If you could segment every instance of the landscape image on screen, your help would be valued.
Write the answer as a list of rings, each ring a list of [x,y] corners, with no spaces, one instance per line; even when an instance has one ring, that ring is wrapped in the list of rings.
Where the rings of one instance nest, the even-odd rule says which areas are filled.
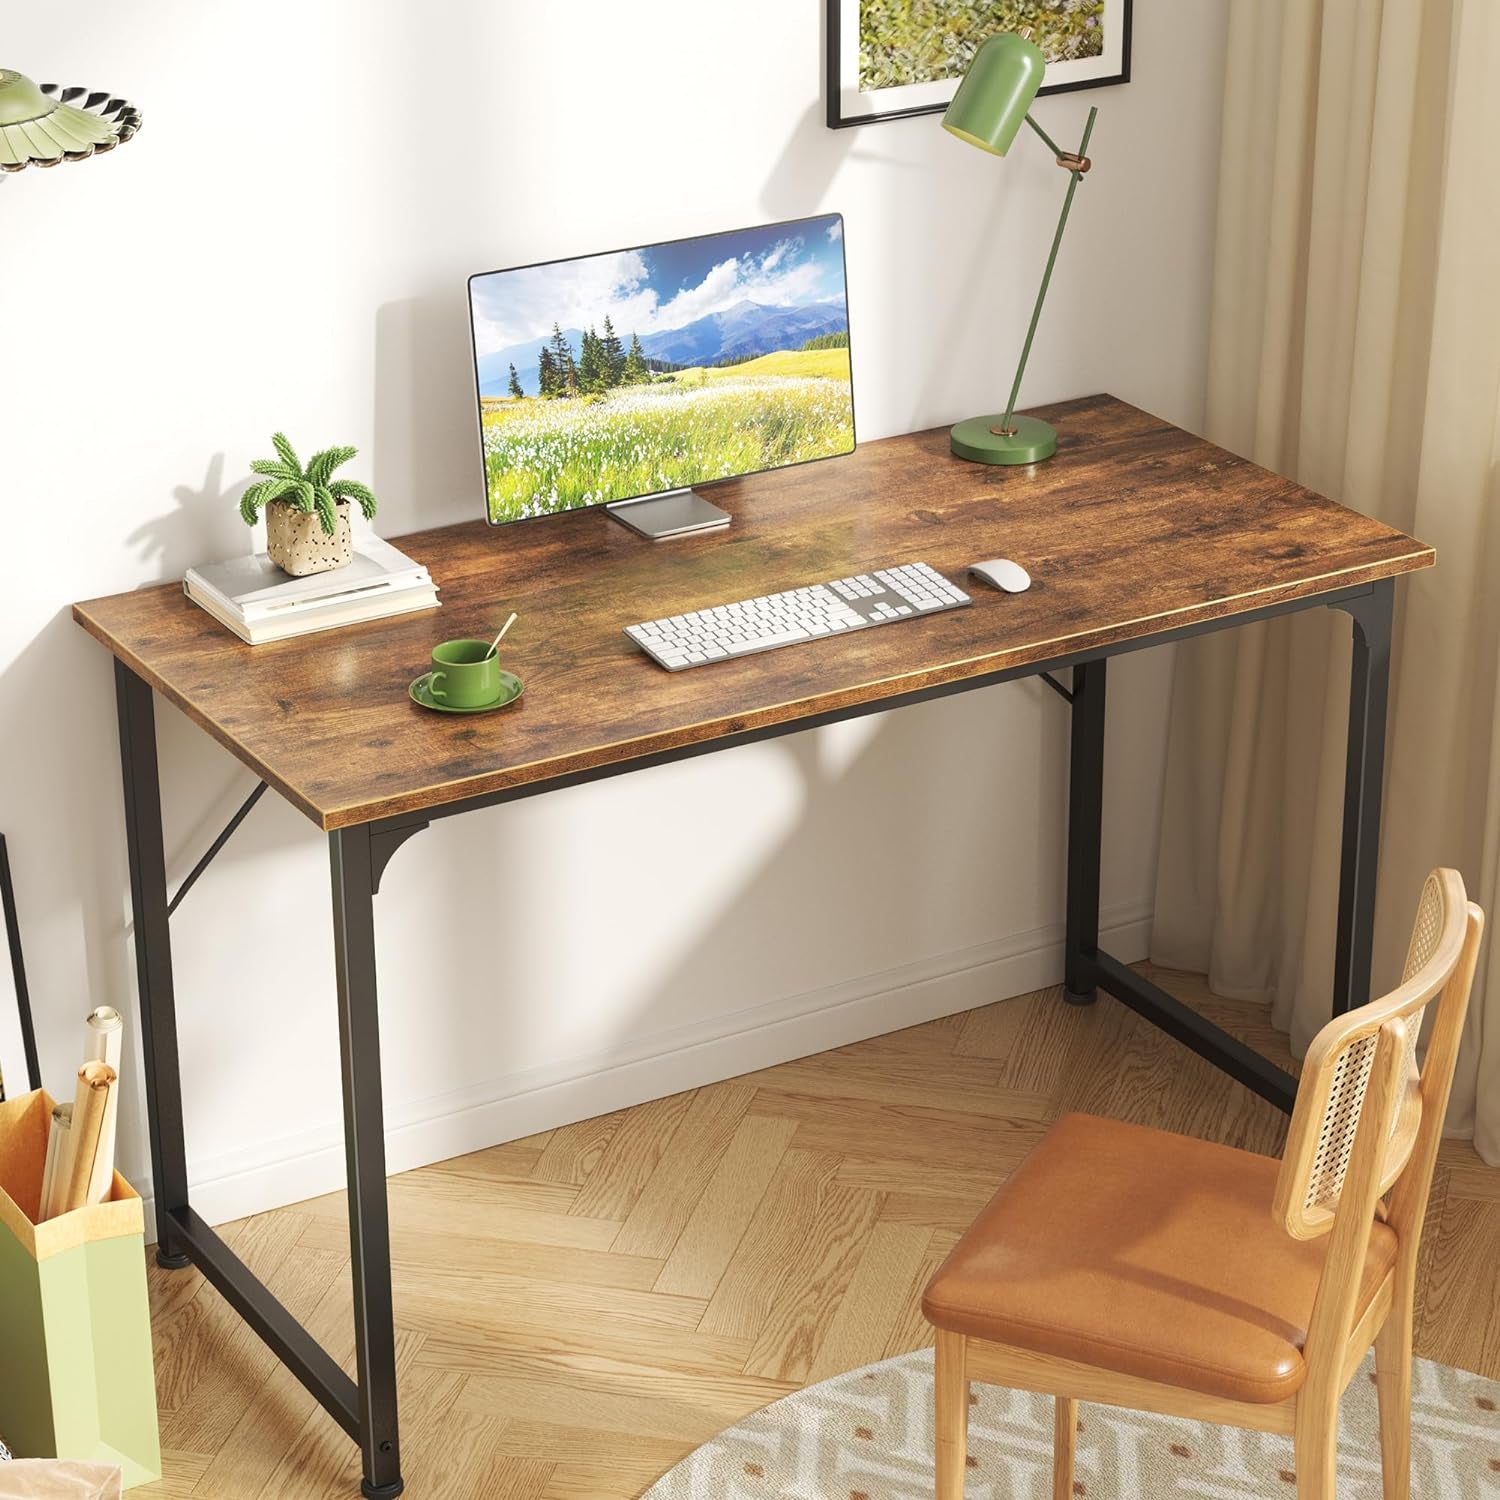
[[[964,76],[981,42],[997,32],[1015,32],[1026,26],[1049,64],[1098,57],[1103,53],[1107,0],[910,0],[859,0],[859,83],[862,90],[877,90]]]
[[[854,435],[842,219],[832,215],[473,277],[470,292],[489,518],[498,523],[668,490],[853,451]]]

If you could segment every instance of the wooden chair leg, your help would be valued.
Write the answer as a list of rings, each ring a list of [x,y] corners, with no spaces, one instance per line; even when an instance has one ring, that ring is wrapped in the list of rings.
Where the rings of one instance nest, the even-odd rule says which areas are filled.
[[[1411,1309],[1393,1306],[1375,1343],[1383,1490],[1384,1500],[1409,1500],[1411,1460],[1410,1444],[1412,1353]]]
[[[1338,1409],[1336,1400],[1328,1403],[1298,1400],[1294,1433],[1297,1500],[1336,1500],[1336,1464]]]
[[[969,1383],[966,1370],[967,1359],[966,1340],[964,1335],[938,1330],[936,1334],[935,1372],[935,1434],[936,1500],[963,1500],[967,1459],[967,1437],[969,1410]]]
[[[1055,1401],[1053,1491],[1053,1500],[1073,1500],[1074,1462],[1077,1425],[1077,1400],[1058,1396]]]

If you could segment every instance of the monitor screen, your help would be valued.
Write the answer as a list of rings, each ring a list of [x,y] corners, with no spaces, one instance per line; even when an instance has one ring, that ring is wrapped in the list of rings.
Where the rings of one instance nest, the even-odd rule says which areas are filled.
[[[855,446],[842,216],[828,215],[471,276],[469,290],[488,516],[496,524],[677,489],[851,452]]]

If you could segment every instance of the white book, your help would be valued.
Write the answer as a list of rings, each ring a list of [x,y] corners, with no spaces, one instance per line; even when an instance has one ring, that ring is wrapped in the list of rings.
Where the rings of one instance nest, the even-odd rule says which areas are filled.
[[[191,582],[187,584],[187,596],[246,643],[255,645],[439,606],[436,589],[430,583],[401,591],[387,590],[369,596],[343,600],[324,601],[321,606],[265,619],[247,621],[238,618],[208,594],[200,596]]]
[[[247,622],[317,608],[336,601],[432,584],[427,570],[380,537],[365,534],[355,541],[353,561],[346,567],[298,578],[289,577],[263,552],[189,570],[184,579],[185,591],[196,600],[212,599],[222,611]]]

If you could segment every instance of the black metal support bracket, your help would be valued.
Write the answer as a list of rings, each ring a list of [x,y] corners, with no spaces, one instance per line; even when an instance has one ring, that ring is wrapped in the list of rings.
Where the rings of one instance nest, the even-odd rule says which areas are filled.
[[[1042,681],[1071,705],[1074,700],[1074,692],[1063,686],[1050,672],[1044,671],[1039,674]]]
[[[371,895],[378,894],[382,877],[389,862],[399,848],[409,839],[429,826],[427,818],[389,822],[374,826],[371,837]]]
[[[34,1091],[41,1088],[42,1082],[16,903],[6,836],[0,833],[0,908],[3,912],[14,990],[18,1008],[23,1050],[29,1088]],[[4,1097],[4,1087],[0,1085],[0,1098]]]
[[[1117,1000],[1251,1090],[1289,1114],[1294,1104],[1298,1080],[1108,953],[1100,951],[1087,963],[1095,982]]]
[[[174,914],[183,899],[267,790],[267,783],[261,780],[248,796],[183,881],[175,895],[169,900],[167,909],[168,916]]]
[[[158,1219],[169,1218],[176,1242],[184,1246],[189,1259],[354,1441],[359,1441],[358,1399],[354,1381],[262,1283],[199,1215],[190,1206],[165,1212],[158,1210]]]

